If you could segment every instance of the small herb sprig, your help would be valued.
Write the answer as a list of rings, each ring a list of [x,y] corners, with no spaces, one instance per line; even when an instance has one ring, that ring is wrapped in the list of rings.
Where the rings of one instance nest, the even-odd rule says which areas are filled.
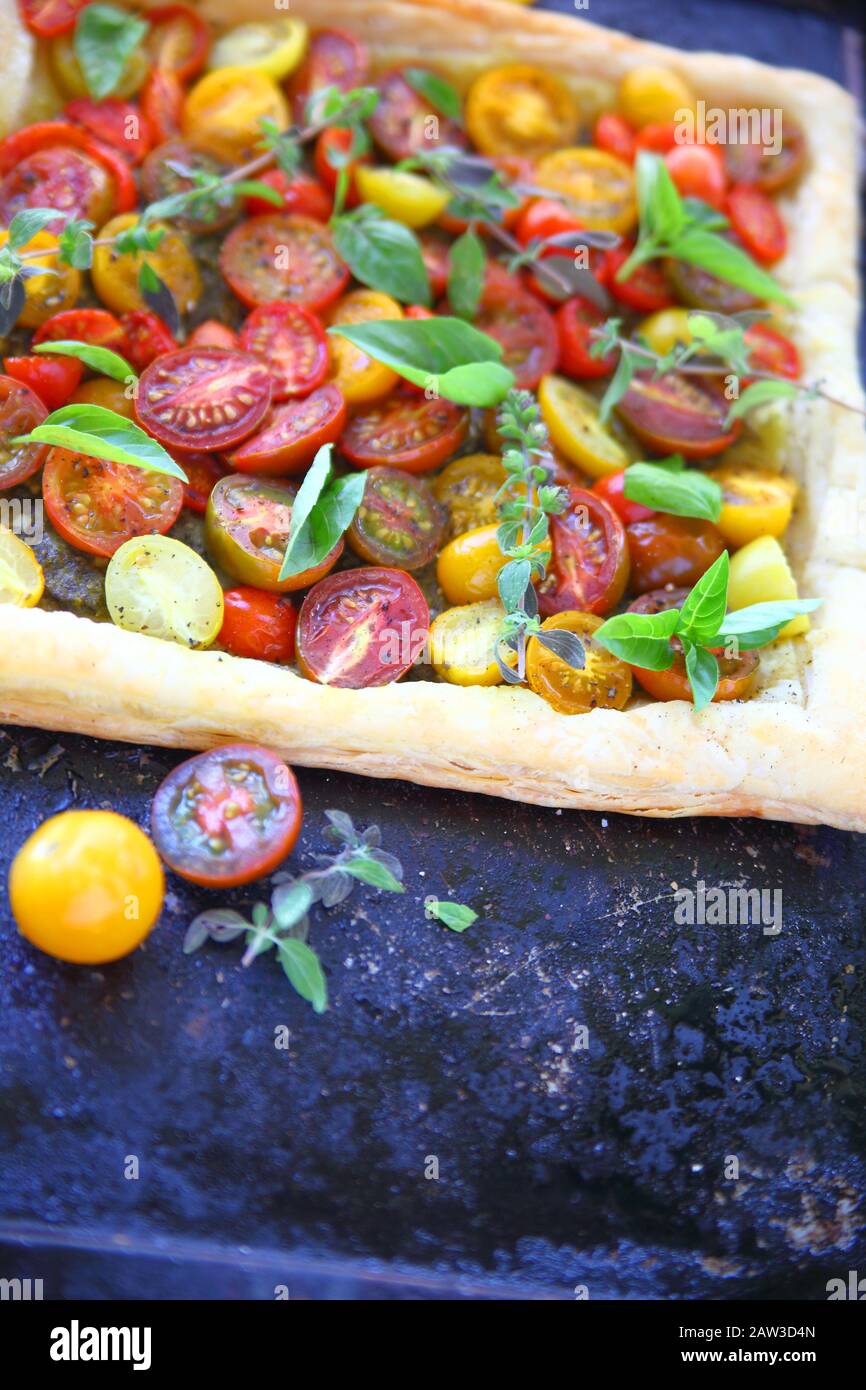
[[[333,473],[332,458],[333,445],[327,444],[320,449],[304,478],[293,503],[290,528],[279,576],[280,581],[317,567],[334,548],[350,525],[363,499],[367,477],[363,471],[336,478]]]

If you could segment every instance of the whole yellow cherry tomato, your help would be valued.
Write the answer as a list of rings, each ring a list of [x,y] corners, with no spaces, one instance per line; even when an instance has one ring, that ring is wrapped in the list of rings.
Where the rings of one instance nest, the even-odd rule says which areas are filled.
[[[798,489],[796,483],[788,477],[767,469],[728,464],[714,470],[708,475],[720,484],[723,493],[722,508],[717,524],[725,538],[732,546],[738,548],[762,536],[780,537],[788,525]]]
[[[689,345],[692,340],[692,333],[688,322],[690,311],[681,307],[671,307],[656,312],[643,319],[636,330],[654,352],[662,356],[667,355],[676,345]]]
[[[493,686],[501,683],[503,679],[494,655],[494,648],[502,629],[504,610],[498,597],[484,601],[448,608],[433,621],[430,630],[430,644],[431,662],[438,676],[446,682],[462,686]]]
[[[112,379],[99,377],[88,380],[80,385],[70,399],[70,403],[95,404],[111,410],[128,418],[134,419],[134,403],[132,397],[126,394],[126,389],[122,383]]]
[[[728,596],[728,608],[733,611],[763,602],[798,599],[797,584],[779,540],[771,536],[761,536],[742,547],[731,557]],[[810,621],[808,614],[800,614],[791,619],[779,633],[780,638],[792,637],[809,631]]]
[[[389,168],[370,167],[359,164],[355,171],[355,186],[362,201],[375,204],[389,217],[411,228],[422,228],[437,220],[445,210],[451,198],[451,194],[428,179],[413,173]]]
[[[219,68],[202,77],[187,95],[182,114],[182,132],[187,139],[230,163],[241,163],[259,153],[262,134],[261,120],[268,120],[281,131],[288,129],[290,118],[287,100],[273,79],[255,68],[237,66]]]
[[[454,537],[473,529],[494,523],[498,516],[497,494],[507,477],[498,454],[477,453],[456,459],[447,465],[431,483],[435,496],[448,510],[448,535]]]
[[[43,951],[69,963],[100,964],[124,957],[146,938],[159,916],[164,896],[164,876],[158,856],[148,837],[130,819],[109,811],[66,811],[47,820],[25,843],[14,858],[9,877],[10,904],[21,934]]]
[[[623,77],[619,87],[618,104],[620,114],[631,124],[639,128],[651,124],[672,122],[677,119],[678,112],[695,109],[695,96],[688,84],[671,69],[656,65],[645,64],[635,67]]]
[[[491,599],[497,595],[497,575],[507,560],[499,546],[497,537],[498,525],[492,524],[473,529],[458,536],[443,548],[437,560],[437,581],[450,604],[460,605]],[[544,547],[550,552],[549,540]]]
[[[80,293],[81,277],[78,271],[60,262],[57,255],[58,239],[45,231],[39,231],[20,250],[25,253],[38,252],[37,256],[27,261],[28,267],[43,267],[56,273],[31,276],[24,280],[25,301],[18,322],[29,329],[37,327],[59,312],[74,306]],[[0,233],[0,247],[6,244],[9,232],[3,229]]]
[[[207,63],[208,68],[242,67],[258,71],[277,81],[283,80],[298,67],[307,49],[309,31],[306,23],[298,18],[283,16],[265,22],[250,22],[236,26],[217,39],[211,48]]]
[[[375,360],[346,339],[328,334],[330,361],[329,380],[339,388],[347,402],[352,405],[362,404],[378,400],[388,394],[397,384],[398,375],[389,368]],[[353,324],[377,320],[403,319],[403,311],[398,302],[385,293],[368,289],[360,289],[344,295],[337,303],[331,315],[331,324]]]
[[[623,470],[631,461],[626,450],[599,418],[599,406],[595,398],[567,378],[548,374],[540,383],[538,397],[542,415],[554,445],[566,459],[596,479]]]
[[[90,93],[75,51],[74,42],[74,28],[51,40],[49,48],[49,61],[53,77],[66,97],[89,97]],[[144,49],[140,47],[133,50],[115,87],[110,94],[113,98],[129,98],[142,87],[149,71],[149,63]]]
[[[139,274],[142,262],[148,263],[171,292],[180,313],[185,315],[194,308],[203,290],[196,263],[182,235],[173,227],[157,222],[152,227],[164,229],[164,234],[156,250],[135,254],[118,254],[113,246],[95,246],[91,274],[95,290],[104,304],[118,314],[148,307],[139,287]],[[138,223],[137,213],[125,213],[114,218],[99,231],[99,240],[110,239]]]
[[[534,177],[534,183],[568,200],[568,211],[578,219],[582,227],[592,230],[607,230],[621,234],[628,232],[638,219],[633,170],[624,161],[600,149],[573,146],[559,149],[539,160]]]
[[[577,104],[568,88],[558,77],[534,65],[514,63],[492,69],[477,77],[469,91],[466,104],[466,125],[473,143],[482,154],[490,156],[513,155],[532,159],[573,141],[577,132],[580,117]]]
[[[595,615],[574,610],[566,610],[546,619],[542,624],[542,631],[561,630],[573,632],[584,645],[585,666],[580,669],[574,668],[537,640],[530,638],[527,655],[527,679],[530,687],[558,712],[567,715],[583,714],[597,708],[624,709],[632,692],[632,673],[630,667],[593,640],[593,635],[603,620]]]

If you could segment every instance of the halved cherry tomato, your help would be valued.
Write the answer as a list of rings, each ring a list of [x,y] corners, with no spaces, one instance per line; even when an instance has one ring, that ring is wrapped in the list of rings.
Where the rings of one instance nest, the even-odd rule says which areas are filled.
[[[350,546],[360,558],[371,564],[393,566],[409,572],[421,568],[435,557],[444,533],[445,512],[425,482],[403,470],[386,467],[374,467],[368,471],[363,499],[347,534]]]
[[[759,186],[747,183],[738,183],[733,186],[727,197],[726,212],[736,233],[754,258],[765,264],[773,264],[783,257],[787,249],[787,234],[784,222],[774,202]]]
[[[112,556],[125,541],[137,536],[166,533],[176,521],[183,503],[183,485],[176,477],[94,458],[59,448],[52,448],[45,463],[43,478],[43,496],[47,512],[56,530],[72,545],[95,555]]]
[[[250,587],[242,586],[224,591],[224,617],[218,640],[219,644],[236,656],[285,664],[291,663],[294,657],[297,612],[289,598]]]
[[[66,98],[90,96],[90,92],[84,70],[78,58],[75,33],[69,30],[52,38],[47,46],[48,67],[56,89]],[[112,94],[120,98],[128,98],[137,92],[144,82],[148,67],[148,62],[143,46],[136,46],[129,54],[113,87]]]
[[[162,319],[150,310],[135,310],[124,315],[122,321],[126,350],[126,356],[137,372],[141,372],[159,357],[178,349],[178,345],[172,333]]]
[[[178,3],[149,8],[146,15],[151,27],[146,41],[153,69],[171,73],[179,80],[186,81],[198,74],[204,66],[210,46],[210,36],[207,24],[195,10],[187,5]]]
[[[720,147],[696,144],[674,146],[665,156],[665,163],[672,179],[681,196],[697,198],[718,209],[723,207],[728,180]]]
[[[626,498],[624,494],[625,470],[599,478],[593,485],[592,490],[606,501],[613,509],[626,526],[635,521],[648,519],[656,514],[653,510]]]
[[[460,686],[490,687],[502,684],[504,680],[495,657],[497,642],[501,642],[504,610],[498,596],[484,601],[449,607],[436,617],[430,628],[430,661],[437,676],[448,683]]]
[[[188,337],[186,345],[192,347],[212,347],[228,349],[237,349],[240,345],[238,336],[234,330],[214,319],[207,319],[196,326]]]
[[[279,577],[291,526],[292,510],[297,491],[295,485],[233,472],[219,480],[211,492],[205,515],[205,531],[208,550],[219,567],[241,583],[272,592],[284,593],[306,588],[329,573],[342,555],[344,544],[342,537],[319,565],[283,580]]]
[[[13,170],[20,174],[24,161],[37,154],[47,155],[60,147],[69,166],[64,170],[63,162],[52,159],[43,166],[57,182],[58,192],[62,195],[64,171],[66,175],[67,194],[64,202],[46,204],[60,207],[68,216],[88,216],[85,211],[73,213],[72,207],[86,201],[86,189],[98,187],[101,202],[103,195],[93,176],[69,151],[74,150],[104,168],[110,177],[113,200],[110,206],[113,211],[124,212],[135,206],[137,201],[137,190],[130,167],[117,151],[93,137],[90,133],[67,121],[54,120],[34,123],[15,132],[0,142],[0,177],[8,176]],[[35,178],[30,186],[31,195],[38,195]],[[46,205],[38,201],[26,200],[29,206]]]
[[[742,651],[738,658],[727,657],[723,654],[717,655],[720,671],[720,681],[712,702],[746,699],[752,694],[757,678],[759,658],[755,650]],[[662,671],[648,670],[633,665],[632,671],[635,678],[645,691],[659,701],[682,700],[692,702],[692,693],[682,652],[677,651],[672,667]],[[680,646],[674,638],[673,645]]]
[[[561,202],[552,198],[539,197],[532,200],[523,211],[518,219],[515,229],[516,238],[524,248],[533,240],[545,240],[553,236],[565,233],[576,233],[584,229],[576,215]]]
[[[632,692],[632,676],[628,666],[593,640],[593,634],[601,624],[602,619],[588,612],[566,610],[547,618],[542,625],[542,631],[566,631],[574,633],[583,644],[585,665],[582,669],[575,669],[536,639],[530,641],[527,656],[527,679],[530,687],[558,712],[567,715],[583,714],[597,708],[624,709]]]
[[[676,135],[677,125],[672,121],[649,123],[639,130],[636,137],[636,153],[643,150],[664,155],[676,148]]]
[[[722,487],[722,508],[717,525],[723,536],[734,547],[740,547],[761,536],[780,537],[788,526],[797,492],[797,485],[792,479],[768,469],[729,464],[720,467],[709,474]]]
[[[354,35],[343,29],[329,28],[319,30],[311,35],[307,52],[303,62],[291,78],[288,89],[294,119],[299,125],[304,123],[307,103],[312,95],[328,87],[335,86],[344,93],[362,86],[367,82],[369,70],[369,55],[367,49]]]
[[[690,593],[689,587],[669,584],[661,588],[647,591],[631,602],[627,611],[647,615],[655,615],[673,608],[681,608]]]
[[[39,38],[52,38],[73,28],[75,24],[78,13],[89,0],[19,0],[19,9],[28,29]]]
[[[156,146],[147,156],[141,170],[142,197],[149,203],[179,194],[187,194],[196,187],[195,175],[223,178],[228,171],[227,165],[215,155],[200,149],[185,139],[171,139]],[[232,202],[222,207],[213,199],[209,199],[174,219],[175,224],[187,232],[209,233],[224,229],[235,220],[236,214]]]
[[[136,226],[139,220],[137,214],[125,214],[111,220],[101,230],[94,249],[91,277],[98,296],[109,308],[119,313],[135,310],[145,310],[148,306],[140,286],[141,262],[148,264],[169,289],[180,314],[192,313],[202,293],[202,283],[196,262],[183,235],[169,224],[154,222],[150,226],[163,232],[162,238],[155,250],[135,253],[119,252],[113,242],[117,235]]]
[[[292,850],[300,832],[302,817],[301,797],[293,772],[274,751],[254,745],[238,743],[203,752],[177,766],[162,782],[155,795],[151,820],[152,839],[159,855],[176,874],[204,887],[223,889],[243,885],[272,873]]]
[[[636,373],[616,409],[626,424],[641,441],[660,455],[679,453],[690,459],[706,458],[719,453],[733,443],[741,431],[741,420],[727,424],[728,403],[720,391],[682,374],[672,373],[656,379],[650,371]]]
[[[399,679],[411,666],[423,648],[430,626],[429,608],[424,595],[411,576],[395,568],[367,567],[332,575],[315,586],[305,598],[299,616],[297,635],[297,657],[299,668],[308,679],[343,688],[358,689],[384,685]]]
[[[104,164],[89,154],[59,143],[24,157],[16,168],[0,179],[0,223],[9,226],[16,213],[31,207],[57,208],[60,215],[45,225],[47,230],[58,235],[68,220],[85,219],[99,225],[110,216],[115,207],[114,184]]]
[[[465,146],[465,138],[460,126],[440,113],[431,113],[429,104],[406,80],[400,70],[394,70],[381,78],[378,84],[380,96],[378,104],[369,119],[369,129],[376,143],[392,161],[397,162],[409,158],[422,151],[428,151],[441,145]],[[431,114],[435,115],[435,123],[431,121]]]
[[[33,345],[48,341],[80,341],[96,346],[105,346],[125,356],[126,342],[124,330],[119,320],[110,312],[100,309],[69,309],[56,314],[42,324],[35,332],[33,338]]]
[[[539,161],[535,174],[535,183],[567,199],[583,228],[608,230],[622,234],[631,230],[637,218],[637,210],[633,170],[627,163],[599,149],[573,146],[556,150]]]
[[[260,175],[258,181],[272,188],[282,199],[282,211],[309,217],[322,222],[328,222],[333,209],[333,199],[318,180],[302,173],[291,178],[280,169],[271,169]],[[274,203],[259,195],[250,195],[244,200],[247,216],[266,215],[276,210]]]
[[[139,108],[133,103],[110,97],[99,101],[94,101],[88,98],[76,98],[66,104],[65,116],[88,131],[103,143],[120,151],[134,165],[139,164],[144,158],[152,144],[151,132]]]
[[[474,321],[476,327],[501,344],[503,351],[502,363],[514,373],[517,388],[535,391],[542,377],[554,371],[559,357],[559,342],[555,320],[548,310],[532,295],[525,290],[521,281],[494,261],[487,268],[484,287]]]
[[[218,451],[228,448],[252,433],[268,412],[272,393],[272,378],[267,365],[251,353],[210,348],[187,347],[158,357],[141,375],[136,400],[136,414],[140,424],[163,444],[191,451]]]
[[[767,193],[774,193],[798,177],[805,163],[806,153],[806,138],[799,124],[787,113],[782,118],[781,140],[777,152],[772,149],[778,134],[774,128],[767,145],[759,141],[729,142],[724,148],[725,161],[732,182],[756,184]]]
[[[305,398],[292,400],[274,409],[258,432],[247,439],[228,457],[232,467],[243,473],[254,473],[271,476],[281,476],[303,472],[324,444],[337,442],[344,428],[347,414],[345,401],[339,389],[328,383]]]
[[[665,259],[663,263],[664,271],[680,303],[696,309],[703,309],[731,315],[754,307],[759,302],[751,293],[696,265],[672,259]],[[739,244],[738,239],[730,229],[723,234],[735,244]]]
[[[562,372],[578,380],[599,378],[612,372],[616,364],[616,353],[609,353],[602,357],[592,356],[589,350],[593,341],[590,335],[592,329],[600,327],[605,321],[606,315],[593,302],[576,295],[560,307],[555,316],[559,343],[559,365]]]
[[[120,382],[104,377],[93,377],[80,384],[69,400],[71,404],[91,404],[101,406],[129,419],[134,419],[134,409],[132,397],[128,395],[126,386]]]
[[[550,535],[553,549],[552,562],[548,573],[538,586],[539,609],[544,616],[571,609],[596,614],[605,613],[618,603],[628,583],[630,566],[625,528],[616,512],[598,495],[588,490],[571,487],[567,511],[551,518]]]
[[[616,157],[626,163],[633,163],[636,151],[636,131],[624,118],[612,112],[604,112],[597,118],[593,132],[593,144],[598,148]]]
[[[531,196],[522,194],[515,185],[533,183],[534,165],[531,160],[515,155],[492,156],[491,161],[500,178],[500,182],[521,200],[514,206],[497,209],[491,218],[507,230],[516,226],[521,216],[533,200]],[[460,236],[471,226],[470,221],[460,216],[453,210],[456,202],[452,202],[438,220],[438,225],[453,236]],[[485,236],[489,229],[482,222],[474,229]]]
[[[385,402],[358,413],[350,422],[341,439],[341,451],[356,468],[368,468],[382,464],[400,468],[412,473],[425,473],[435,469],[455,454],[464,440],[468,427],[467,413],[447,400],[422,398],[397,392]]]
[[[539,390],[539,402],[543,418],[555,447],[564,455],[567,461],[596,478],[622,471],[630,461],[627,451],[611,431],[610,424],[604,425],[599,418],[599,405],[596,399],[585,390],[566,378],[558,375],[550,375],[543,378]]]
[[[635,247],[633,243],[625,242],[607,251],[604,283],[611,294],[624,305],[640,313],[654,313],[675,304],[675,300],[663,271],[657,262],[645,262],[632,271],[626,280],[618,281],[617,274]]]
[[[205,512],[209,497],[217,481],[228,473],[229,469],[213,455],[206,453],[182,454],[182,467],[188,480],[184,485],[184,505],[194,512],[201,514]]]
[[[250,308],[280,300],[296,303],[317,313],[334,302],[347,286],[351,274],[336,254],[330,229],[313,219],[292,214],[275,213],[245,221],[231,231],[225,241],[220,256],[220,267],[227,282],[240,300]]]
[[[466,125],[474,144],[484,156],[514,155],[536,159],[559,146],[569,145],[576,135],[579,119],[577,103],[566,85],[561,79],[544,69],[529,64],[513,63],[488,70],[475,79],[469,91],[466,103]]]
[[[627,528],[628,547],[631,558],[631,588],[638,594],[672,585],[692,587],[725,549],[725,540],[717,527],[709,521],[658,514],[651,518],[630,524]]]
[[[333,195],[336,191],[340,169],[353,144],[354,136],[350,129],[338,127],[331,127],[321,133],[317,139],[314,151],[314,169],[319,180],[325,189]],[[348,207],[356,206],[359,201],[355,185],[355,173],[359,166],[370,163],[369,155],[363,155],[346,164],[348,183],[346,202]]]
[[[151,132],[154,145],[174,139],[180,135],[185,92],[181,82],[173,73],[155,68],[148,76],[141,94],[141,107]]]
[[[5,490],[27,479],[40,469],[48,452],[48,446],[34,443],[16,444],[11,441],[17,437],[27,434],[44,421],[48,412],[45,405],[29,387],[7,375],[0,375],[0,490]]]
[[[773,372],[791,380],[800,379],[802,369],[800,357],[797,348],[789,338],[763,322],[757,322],[748,329],[744,336],[745,342],[749,349],[750,362],[756,370]]]
[[[7,357],[3,358],[5,373],[31,388],[51,411],[56,410],[67,403],[81,381],[84,369],[83,364],[74,357],[33,355],[35,356]]]
[[[339,389],[350,406],[365,405],[383,398],[397,385],[399,379],[396,373],[345,338],[335,335],[328,335],[329,378]],[[362,288],[350,292],[338,301],[331,314],[331,326],[342,326],[380,320],[397,320],[404,316],[400,304],[390,296],[378,291]]]
[[[258,354],[268,363],[273,377],[273,401],[279,401],[309,395],[325,378],[329,363],[328,346],[323,329],[313,314],[296,304],[278,302],[257,307],[248,317],[240,330],[239,340],[241,349]]]
[[[288,104],[278,84],[265,74],[251,67],[221,67],[202,76],[187,94],[183,108],[181,126],[184,137],[232,164],[242,164],[260,154],[261,122],[266,119],[281,132],[289,127]]]
[[[471,530],[498,522],[498,493],[507,476],[498,454],[477,453],[456,459],[445,467],[432,483],[434,495],[447,509],[449,539]]]
[[[42,230],[34,234],[26,244],[18,249],[27,254],[30,274],[24,281],[24,303],[17,322],[28,328],[36,328],[60,312],[69,308],[77,301],[80,291],[81,279],[79,271],[59,260],[59,239]],[[6,245],[9,237],[8,231],[0,229],[0,248]]]

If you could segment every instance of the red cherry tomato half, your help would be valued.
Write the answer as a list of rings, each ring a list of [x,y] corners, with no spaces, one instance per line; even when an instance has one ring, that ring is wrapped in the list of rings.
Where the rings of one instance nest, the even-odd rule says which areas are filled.
[[[691,588],[726,548],[725,539],[714,524],[702,520],[657,514],[650,518],[630,524],[627,529],[628,547],[631,558],[631,589],[640,594],[663,588],[667,585]]]
[[[654,380],[651,372],[639,372],[632,378],[628,391],[615,407],[626,424],[643,443],[660,455],[679,453],[690,459],[706,458],[719,453],[733,443],[740,433],[741,421],[736,419],[729,427],[726,422],[729,404],[720,391],[680,374],[671,374]]]
[[[597,147],[629,164],[634,161],[636,150],[636,133],[633,127],[623,118],[615,113],[607,112],[598,116],[593,133],[593,143]]]
[[[181,82],[174,73],[160,69],[154,69],[146,80],[141,96],[141,105],[155,146],[177,138],[181,130],[181,122],[185,93]]]
[[[755,183],[766,193],[774,193],[797,178],[805,164],[806,152],[806,137],[801,127],[789,114],[782,116],[781,143],[774,150],[775,138],[779,136],[774,119],[770,142],[763,144],[759,141],[735,141],[724,147],[724,155],[729,175],[733,183]]]
[[[329,362],[328,346],[324,331],[313,314],[297,305],[278,302],[258,307],[251,313],[241,328],[239,338],[241,349],[259,354],[268,364],[273,376],[273,400],[278,401],[308,395],[326,378]]]
[[[208,319],[199,324],[192,332],[187,340],[187,346],[204,347],[212,347],[228,349],[237,349],[240,345],[238,335],[229,327],[213,319]]]
[[[94,101],[87,98],[77,98],[66,104],[65,114],[72,121],[81,126],[105,144],[120,151],[134,165],[139,164],[151,148],[152,141],[149,127],[139,108],[131,102],[114,98],[107,98],[101,101]]]
[[[38,471],[48,452],[48,446],[34,443],[16,444],[12,442],[16,437],[27,434],[44,421],[48,412],[44,403],[29,387],[7,375],[0,375],[0,490],[4,490],[25,480]]]
[[[19,11],[28,29],[36,36],[42,38],[52,38],[73,29],[78,13],[89,0],[19,0]]]
[[[676,145],[665,156],[665,162],[674,184],[683,197],[695,197],[718,209],[723,206],[728,181],[720,146],[693,145]]]
[[[626,498],[624,494],[625,470],[598,479],[593,485],[593,491],[604,499],[613,509],[625,525],[636,521],[648,519],[656,514],[653,510]]]
[[[43,478],[43,497],[50,519],[63,538],[76,547],[99,556],[110,556],[126,541],[135,536],[166,533],[176,521],[183,503],[183,489],[180,480],[172,476],[94,458],[59,448],[52,448],[45,463]]]
[[[676,133],[677,125],[673,122],[663,122],[661,123],[649,123],[636,133],[635,144],[636,151],[645,150],[664,155],[676,147]]]
[[[400,70],[394,70],[381,78],[379,84],[380,99],[368,122],[371,135],[376,143],[392,161],[400,161],[441,145],[464,147],[466,142],[462,127],[438,113],[438,130],[435,136],[431,136],[430,123],[430,103],[408,83]]]
[[[679,639],[672,639],[672,645],[676,651],[673,665],[666,670],[654,671],[632,666],[633,676],[647,693],[661,701],[679,700],[692,701],[692,692]],[[760,655],[756,651],[746,650],[734,659],[723,655],[718,656],[720,675],[719,683],[712,702],[746,699],[752,692],[756,681]]]
[[[669,584],[667,586],[645,592],[629,604],[628,611],[647,615],[655,615],[673,608],[681,609],[690,591],[688,587]]]
[[[455,454],[465,438],[468,427],[467,413],[445,399],[430,400],[398,391],[385,401],[355,415],[341,438],[341,451],[355,467],[364,468],[382,465],[405,469],[412,473],[425,473],[437,468]]]
[[[150,364],[141,375],[135,406],[137,419],[143,427],[163,444],[191,451],[221,451],[237,443],[253,432],[266,415],[271,403],[272,377],[267,365],[250,352],[192,347],[165,354]]]
[[[194,512],[204,514],[210,494],[217,481],[227,473],[228,469],[213,455],[206,453],[182,454],[182,467],[188,481],[183,485],[184,495],[184,505]]]
[[[34,344],[50,341],[76,341],[109,348],[126,356],[126,342],[124,330],[119,320],[110,311],[99,309],[71,309],[62,311],[50,318],[37,329],[33,337]]]
[[[561,203],[551,198],[537,198],[528,204],[518,219],[514,234],[524,248],[533,240],[544,240],[554,235],[577,232],[583,229],[579,219]]]
[[[84,369],[80,361],[72,357],[34,355],[34,356],[4,357],[4,369],[8,375],[23,383],[36,393],[49,410],[56,410],[67,403],[81,381]]]
[[[312,218],[277,212],[245,221],[232,230],[225,240],[220,257],[220,267],[226,280],[241,302],[252,308],[279,300],[292,302],[317,312],[327,307],[341,294],[349,282],[350,272],[337,255],[329,228]]]
[[[318,30],[312,34],[304,61],[291,79],[288,90],[292,102],[294,119],[300,124],[304,124],[307,103],[312,95],[325,88],[335,86],[345,93],[366,83],[369,71],[369,55],[365,46],[348,31],[336,28]]]
[[[485,285],[474,321],[475,327],[499,342],[503,350],[502,363],[514,373],[518,389],[535,390],[543,376],[555,371],[559,356],[559,343],[556,324],[552,315],[535,297],[524,289],[522,282],[494,262],[488,268]]]
[[[210,47],[210,34],[206,21],[192,8],[184,3],[152,7],[146,13],[151,26],[147,41],[154,69],[172,74],[181,81],[187,81],[199,73],[204,66]]]
[[[351,149],[354,138],[352,131],[346,128],[332,127],[322,132],[317,139],[314,152],[314,167],[318,179],[325,189],[333,195],[336,190],[340,168],[344,158]],[[347,166],[348,179],[347,206],[351,207],[356,206],[359,200],[354,184],[354,174],[359,164],[370,164],[369,156],[365,155],[353,160]]]
[[[159,316],[149,310],[134,310],[124,315],[122,321],[126,345],[126,355],[137,372],[141,372],[160,356],[177,350],[178,345],[169,328]]]
[[[738,183],[729,191],[726,206],[726,212],[736,233],[752,256],[764,264],[773,264],[783,257],[787,249],[787,234],[784,222],[773,200],[755,184]]]
[[[303,399],[292,400],[273,411],[260,431],[249,438],[230,457],[230,464],[240,472],[279,476],[303,472],[324,444],[336,442],[344,430],[347,414],[346,402],[336,386],[327,384]]]
[[[572,486],[569,490],[569,505],[564,513],[551,518],[552,561],[548,573],[538,586],[539,610],[545,616],[571,609],[597,614],[605,613],[617,604],[625,590],[629,576],[629,556],[625,529],[617,513],[596,493]]]
[[[589,353],[593,340],[590,335],[592,329],[600,327],[608,317],[590,301],[578,296],[563,303],[555,315],[559,344],[559,365],[562,372],[576,379],[592,379],[608,375],[616,366],[616,354],[609,353],[602,357],[594,357]]]
[[[8,227],[16,214],[31,207],[58,208],[59,216],[45,224],[45,230],[57,235],[68,220],[81,218],[98,224],[111,215],[115,207],[115,184],[105,165],[89,153],[60,144],[27,154],[14,169],[0,178],[0,223]]]
[[[297,614],[291,600],[283,596],[247,586],[241,586],[224,592],[224,618],[218,641],[233,655],[266,661],[288,664],[294,660],[295,636]]]
[[[292,850],[301,829],[302,809],[300,793],[292,770],[272,750],[249,744],[234,744],[205,752],[183,762],[170,773],[157,790],[152,809],[151,827],[154,844],[162,859],[175,873],[203,887],[224,889],[249,883],[274,871]]]
[[[282,199],[282,211],[308,216],[322,222],[328,222],[333,209],[333,199],[317,180],[305,174],[299,174],[290,179],[281,169],[271,169],[259,176],[258,181],[271,187]],[[248,216],[266,214],[278,209],[274,203],[259,195],[251,195],[246,198],[245,207]]]
[[[634,243],[625,243],[612,248],[607,252],[604,282],[611,295],[626,306],[642,314],[648,314],[671,306],[676,302],[661,266],[656,262],[645,262],[637,267],[625,280],[617,281],[617,274],[628,258],[634,248]]]
[[[428,603],[414,579],[402,570],[370,566],[330,575],[312,588],[302,604],[297,629],[297,662],[303,675],[322,684],[358,689],[389,684],[404,675],[422,651],[429,631],[430,619]]]
[[[73,159],[69,149],[78,151],[104,168],[113,180],[114,205],[107,213],[129,211],[137,205],[137,190],[130,166],[117,152],[79,127],[68,122],[58,120],[41,122],[25,127],[0,141],[0,178],[4,178],[14,170],[21,179],[24,161],[34,155],[60,149],[66,159],[57,165],[56,177],[60,180],[65,176],[72,196],[68,193],[60,204],[39,202],[46,192],[31,184],[26,206],[60,206],[66,219],[87,214],[73,210],[83,196],[79,184],[82,177],[82,161]],[[92,174],[84,187],[93,185]]]
[[[755,369],[774,373],[791,380],[800,379],[802,368],[799,353],[793,342],[786,336],[764,323],[759,322],[752,325],[745,333],[744,339],[749,351],[750,360]]]

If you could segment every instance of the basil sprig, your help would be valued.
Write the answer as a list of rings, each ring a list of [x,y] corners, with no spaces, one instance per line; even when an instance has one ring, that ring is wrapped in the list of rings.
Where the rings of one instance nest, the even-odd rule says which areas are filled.
[[[594,640],[622,660],[642,669],[660,671],[669,669],[674,664],[675,652],[670,640],[675,637],[681,644],[695,709],[700,711],[713,700],[720,676],[718,660],[712,648],[731,646],[743,651],[760,647],[775,640],[785,625],[795,616],[811,612],[820,606],[821,600],[789,600],[761,603],[726,614],[729,573],[729,553],[724,552],[693,587],[680,609],[672,608],[657,614],[623,613],[608,619],[594,632]]]
[[[617,280],[624,281],[643,262],[661,257],[669,257],[692,264],[762,299],[791,304],[791,299],[774,278],[760,268],[748,254],[714,229],[726,225],[725,220],[698,200],[681,198],[662,157],[642,150],[637,157],[635,168],[637,197],[640,220],[639,236],[634,250],[617,273]]]
[[[43,422],[27,434],[16,438],[15,443],[44,443],[64,448],[96,458],[142,468],[147,471],[169,474],[185,482],[189,481],[182,469],[160,444],[132,421],[105,407],[89,404],[69,404],[49,414]]]
[[[462,101],[459,93],[453,85],[438,74],[428,69],[416,67],[408,67],[403,70],[403,77],[412,89],[442,115],[456,123],[462,123]]]
[[[650,462],[637,462],[627,467],[624,474],[624,497],[654,510],[678,516],[702,519],[717,522],[721,511],[722,490],[718,482],[696,469],[687,469],[681,455],[674,455],[667,459]]]
[[[102,99],[114,91],[121,79],[129,59],[148,31],[149,23],[109,4],[91,3],[81,10],[76,21],[74,37],[74,50],[90,95],[96,99]]]
[[[351,523],[362,501],[367,475],[362,472],[334,479],[331,459],[332,445],[328,444],[320,448],[293,502],[289,536],[279,576],[281,580],[297,575],[320,564],[333,549]]]
[[[388,294],[403,303],[431,306],[432,296],[429,281],[418,239],[408,227],[387,217],[374,205],[366,204],[352,212],[333,218],[331,224],[335,249],[357,280],[371,288]]]
[[[486,258],[484,248],[478,235],[470,228],[453,243],[450,252],[448,286],[448,300],[453,313],[462,319],[471,320],[477,311],[484,285]]]
[[[514,375],[501,363],[502,348],[496,341],[459,318],[438,316],[427,320],[383,320],[350,325],[333,325],[327,332],[347,339],[374,359],[383,363],[408,380],[458,404],[488,408],[499,404],[513,385]]]
[[[89,368],[122,383],[137,379],[137,375],[132,367],[122,356],[107,348],[73,340],[58,340],[34,344],[32,349],[34,353],[74,357],[81,361]]]

